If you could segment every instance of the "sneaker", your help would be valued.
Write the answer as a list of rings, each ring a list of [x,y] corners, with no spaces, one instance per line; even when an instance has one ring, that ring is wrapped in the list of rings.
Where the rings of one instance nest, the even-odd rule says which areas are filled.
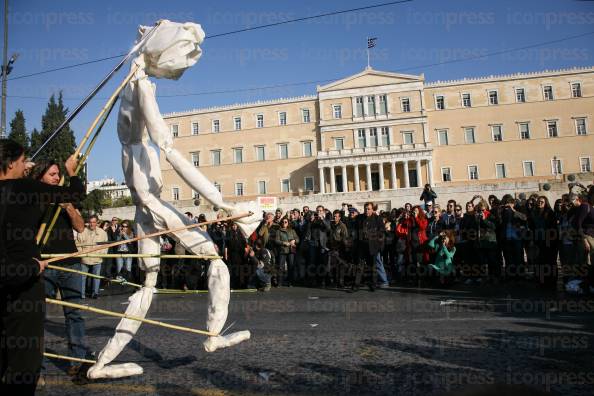
[[[271,284],[266,284],[266,285],[263,289],[264,292],[269,292],[271,289]]]
[[[387,288],[391,285],[388,283],[385,283],[378,285],[378,288]]]

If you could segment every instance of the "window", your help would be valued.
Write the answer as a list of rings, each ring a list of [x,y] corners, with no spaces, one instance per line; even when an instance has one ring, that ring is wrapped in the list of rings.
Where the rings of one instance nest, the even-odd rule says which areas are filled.
[[[502,141],[503,140],[502,127],[501,125],[492,125],[491,128],[492,134],[492,138],[494,142]]]
[[[554,158],[551,161],[552,174],[555,175],[559,175],[563,173],[562,162],[560,159]]]
[[[408,132],[403,132],[403,143],[409,145],[414,143],[413,136],[413,132],[410,132],[406,131]]]
[[[438,96],[436,96],[436,108],[437,110],[441,110],[445,109],[445,101],[444,96],[440,95]]]
[[[258,181],[258,194],[267,194],[266,181],[261,180],[263,181]]]
[[[452,178],[451,177],[451,171],[449,167],[443,167],[441,168],[442,180],[444,182],[451,182]]]
[[[381,130],[381,141],[383,146],[390,146],[391,143],[390,140],[389,128],[387,127],[382,127]]]
[[[211,153],[211,164],[214,166],[219,166],[221,163],[221,151],[219,150],[212,150]]]
[[[290,189],[289,179],[282,179],[281,182],[281,192],[286,193],[288,193]]]
[[[279,158],[282,159],[287,159],[288,157],[288,143],[283,143],[278,145],[279,149]]]
[[[199,152],[192,152],[191,155],[191,160],[194,167],[199,167]]]
[[[572,83],[571,86],[571,90],[572,96],[573,98],[577,98],[582,96],[581,87],[581,83]]]
[[[402,112],[409,112],[411,111],[410,100],[409,98],[402,98],[401,100],[401,104]]]
[[[364,104],[363,97],[361,96],[357,97],[356,98],[356,106],[355,113],[357,117],[362,117],[364,113]]]
[[[241,148],[233,148],[234,158],[234,162],[235,164],[239,164],[243,162],[243,149]]]
[[[496,164],[496,178],[500,179],[502,178],[506,178],[506,169],[505,164],[501,163],[497,163],[499,164]]]
[[[384,115],[387,114],[387,96],[385,95],[380,95],[379,98],[379,113],[380,115]]]
[[[534,162],[532,161],[523,161],[523,173],[525,177],[530,177],[535,175]]]
[[[234,128],[237,132],[237,130],[241,130],[241,117],[234,117]]]
[[[263,128],[264,126],[264,116],[262,114],[258,114],[257,117],[257,125],[256,123],[257,128]]]
[[[363,148],[367,146],[366,144],[365,129],[358,129],[357,136],[358,147],[361,148]]]
[[[287,113],[285,112],[279,112],[279,126],[280,124],[282,126],[287,125]]]
[[[173,187],[172,190],[172,200],[175,201],[179,201],[180,199],[180,189],[177,187]]]
[[[470,94],[468,93],[463,93],[462,96],[462,103],[463,107],[472,107],[471,98]]]
[[[585,135],[587,134],[586,125],[586,119],[584,118],[577,118],[575,119],[576,127],[576,131],[577,135]]]
[[[235,195],[238,196],[243,196],[244,194],[244,183],[238,182],[239,183],[235,183]]]
[[[255,147],[256,151],[256,157],[257,161],[264,161],[265,159],[265,146],[261,145]]]
[[[314,187],[314,178],[310,176],[304,178],[304,190],[307,191],[313,191]]]
[[[546,101],[550,100],[554,100],[553,88],[549,85],[543,87],[543,92],[544,100]]]
[[[591,172],[591,162],[590,157],[581,157],[579,158],[580,166],[580,172],[584,173],[587,172]]]
[[[367,105],[368,115],[375,115],[376,111],[375,97],[373,96],[368,96],[367,99]]]
[[[449,144],[448,135],[448,131],[446,130],[439,130],[438,133],[438,144],[444,146]]]
[[[477,180],[479,179],[478,166],[476,165],[469,165],[468,167],[468,171],[469,179],[472,180]]]
[[[378,146],[378,139],[377,132],[377,128],[370,128],[370,134],[369,132],[370,138],[370,147],[374,147]]]
[[[334,119],[338,119],[342,118],[342,110],[341,105],[333,105],[333,117]]]
[[[554,137],[558,137],[558,133],[557,122],[555,121],[547,121],[547,127],[548,135],[550,138]]]
[[[312,142],[310,141],[305,141],[307,142],[303,142],[303,156],[306,157],[311,157],[312,155]]]
[[[520,134],[520,138],[523,140],[530,139],[530,134],[529,123],[519,123]]]
[[[344,138],[334,138],[334,146],[336,150],[343,150],[344,148]]]
[[[497,105],[498,103],[498,93],[496,90],[492,90],[488,92],[489,100],[489,104],[492,105]]]
[[[191,128],[191,132],[193,136],[195,136],[199,134],[199,123],[197,122],[192,122]]]
[[[171,127],[171,134],[173,138],[177,138],[179,135],[179,125],[177,124],[172,124]]]
[[[524,88],[518,88],[514,91],[516,91],[516,102],[520,103],[524,103],[526,100],[525,96],[525,92]]]
[[[216,133],[220,132],[220,121],[218,120],[213,120],[212,123],[212,132],[215,133]]]
[[[309,123],[311,120],[310,116],[310,112],[309,109],[302,109],[302,117],[303,123]]]
[[[474,128],[465,128],[465,140],[467,144],[473,144],[477,141],[475,141],[475,137]]]

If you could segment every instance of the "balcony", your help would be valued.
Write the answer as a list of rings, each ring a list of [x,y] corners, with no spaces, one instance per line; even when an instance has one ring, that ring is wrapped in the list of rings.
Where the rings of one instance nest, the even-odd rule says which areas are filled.
[[[319,158],[344,157],[371,154],[387,153],[394,152],[402,152],[431,149],[430,143],[414,143],[412,144],[401,144],[397,145],[381,146],[357,148],[337,150],[336,149],[323,151],[318,151],[317,156]]]

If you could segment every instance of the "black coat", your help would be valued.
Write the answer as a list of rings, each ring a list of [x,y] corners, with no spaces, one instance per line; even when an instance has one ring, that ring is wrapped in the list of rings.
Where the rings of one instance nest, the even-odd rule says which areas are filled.
[[[359,240],[359,249],[361,254],[375,255],[383,249],[385,241],[385,227],[380,216],[374,214],[371,216],[361,215],[356,218],[359,220],[358,234]]]

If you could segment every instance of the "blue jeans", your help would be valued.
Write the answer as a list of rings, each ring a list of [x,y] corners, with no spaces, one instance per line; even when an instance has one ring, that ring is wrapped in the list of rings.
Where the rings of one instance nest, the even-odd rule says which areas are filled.
[[[121,258],[123,257],[116,257],[117,274],[121,274],[120,273],[125,263],[126,272],[131,273],[132,269],[132,258],[130,257]]]
[[[378,252],[375,256],[375,263],[377,271],[377,274],[381,285],[388,285],[388,281],[386,272],[383,263],[381,252]]]
[[[45,288],[46,296],[50,298],[55,298],[58,288],[60,291],[62,301],[76,303],[80,303],[80,287],[82,275],[51,269],[44,270]],[[80,310],[68,307],[63,307],[65,322],[66,337],[68,342],[69,356],[80,358],[85,358],[87,354],[87,348],[84,342],[85,334],[85,322]],[[81,270],[81,263],[68,267],[77,270]],[[77,364],[72,361],[72,365]]]
[[[89,265],[81,264],[82,272],[89,272],[95,275],[101,275],[101,263],[93,265]],[[95,296],[99,294],[100,279],[94,278],[92,280],[92,292]],[[81,276],[82,279],[80,291],[81,298],[85,299],[86,285],[86,276]]]

